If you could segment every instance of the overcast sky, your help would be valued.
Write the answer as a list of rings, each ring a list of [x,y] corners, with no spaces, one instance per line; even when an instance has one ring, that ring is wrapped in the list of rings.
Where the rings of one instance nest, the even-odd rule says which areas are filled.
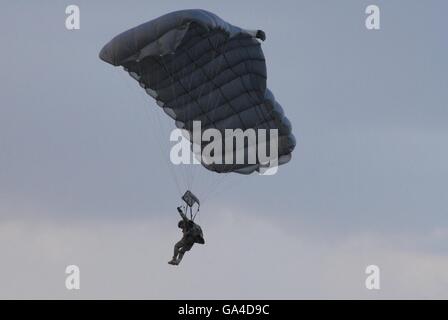
[[[359,0],[323,1],[146,1],[10,1],[1,5],[0,20],[3,41],[0,68],[0,298],[410,298],[448,298],[448,79],[446,19],[448,4],[444,1],[363,1]],[[176,209],[185,186],[185,171],[169,164],[169,132],[175,125],[123,70],[99,61],[98,52],[114,35],[171,11],[190,8],[208,9],[229,22],[244,28],[265,30],[267,38],[262,45],[267,62],[268,85],[284,108],[298,142],[291,161],[274,176],[217,176],[195,166],[194,190],[204,202],[198,220],[205,232],[206,246],[196,245],[178,268],[167,265],[174,244],[180,237]],[[81,289],[77,292],[65,290],[65,266],[76,263],[81,269]],[[65,27],[65,7],[70,4],[80,5],[82,29],[69,32]],[[381,270],[381,291],[369,291],[364,287],[366,265],[377,264]],[[365,7],[375,3],[381,8],[381,31],[368,31],[365,27]]]

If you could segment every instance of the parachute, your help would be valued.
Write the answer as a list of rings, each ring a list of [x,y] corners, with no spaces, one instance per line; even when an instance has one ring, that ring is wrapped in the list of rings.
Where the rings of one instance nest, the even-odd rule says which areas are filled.
[[[296,144],[289,120],[285,116],[282,108],[266,85],[267,76],[265,59],[260,42],[265,40],[265,33],[261,30],[246,30],[230,24],[210,12],[203,10],[183,10],[170,13],[119,34],[103,47],[99,55],[102,60],[114,66],[122,66],[156,102],[168,116],[175,120],[176,127],[187,131],[193,148],[192,133],[194,120],[202,123],[201,131],[214,127],[226,136],[226,129],[278,129],[278,165],[287,163]],[[220,173],[236,172],[247,175],[266,166],[257,156],[255,163],[246,159],[241,163],[211,163],[201,160],[202,165],[212,171]],[[244,143],[245,152],[251,148],[260,147]],[[200,150],[206,148],[210,141],[200,143]],[[223,147],[224,153],[229,151]]]

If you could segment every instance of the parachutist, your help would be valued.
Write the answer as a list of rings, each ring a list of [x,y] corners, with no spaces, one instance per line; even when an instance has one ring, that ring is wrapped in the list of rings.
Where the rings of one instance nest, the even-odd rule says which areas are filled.
[[[191,219],[187,217],[187,209],[185,206],[185,213],[182,209],[182,207],[177,207],[177,210],[183,219],[178,222],[178,228],[182,229],[183,235],[182,239],[175,244],[174,249],[174,254],[172,259],[168,263],[172,265],[178,265],[181,261],[185,253],[191,249],[195,243],[204,244],[205,242],[202,231],[201,227],[195,223],[194,224],[193,218]]]

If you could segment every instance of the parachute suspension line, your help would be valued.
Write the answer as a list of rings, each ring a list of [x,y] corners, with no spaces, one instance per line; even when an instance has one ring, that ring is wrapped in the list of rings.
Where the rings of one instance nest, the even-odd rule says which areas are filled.
[[[190,149],[190,160],[194,162],[190,163],[189,163],[185,165],[186,169],[186,172],[189,177],[189,183],[188,187],[191,191],[193,183],[193,179],[194,173],[193,175],[194,165],[195,167],[194,161],[193,159],[194,155]],[[189,90],[191,90],[194,72],[191,72],[189,77],[188,86]],[[188,107],[186,111],[187,113],[186,119],[190,119],[192,111]],[[192,141],[190,144],[190,148],[191,150],[192,148]],[[190,141],[194,138],[190,136]]]
[[[213,182],[208,188],[210,190],[207,195],[206,195],[202,201],[204,203],[214,196],[221,189],[220,187],[224,185],[226,182],[230,181],[229,178],[230,180],[229,176],[233,173],[226,173],[228,174],[224,174],[223,177],[221,177]]]
[[[172,74],[168,69],[165,63],[164,62],[162,57],[159,59],[161,60],[155,59],[158,64],[162,67],[169,76],[171,80],[172,83],[176,83],[176,82]],[[199,104],[198,100],[193,97],[192,97],[191,93],[187,90],[180,80],[178,81],[177,81],[182,88],[184,92],[190,96],[191,100],[195,102],[198,106],[201,111],[203,112],[203,111],[200,104]],[[176,93],[174,91],[174,88],[172,88],[172,93]],[[178,95],[175,95],[177,100]]]
[[[220,190],[226,190],[228,191],[236,188],[248,183],[249,179],[254,179],[256,178],[252,175],[241,175],[237,174],[230,172],[232,173],[229,173],[225,174],[224,178],[216,182],[215,183],[210,189],[212,189],[208,195],[202,199],[202,203],[206,203],[209,199],[213,198]],[[228,178],[231,176],[233,178]]]
[[[185,211],[185,213],[187,216],[189,212],[190,218],[193,222],[199,210],[200,206],[200,202],[198,198],[189,190],[187,190],[181,198],[186,204]],[[193,216],[193,208],[196,203],[197,207],[195,214]]]
[[[190,165],[188,164],[182,164],[179,168],[180,174],[182,174],[185,180],[185,185],[188,190],[192,189],[192,170]],[[163,57],[160,58],[160,63],[163,64],[163,67],[170,78],[172,85],[170,86],[172,95],[176,97],[176,102],[177,100],[178,94],[176,94],[174,86],[175,82],[178,81],[180,84],[181,78],[177,80],[176,80],[174,76],[175,72],[171,72],[168,68]],[[191,87],[191,78],[188,85],[188,87]],[[188,108],[186,112],[189,112]]]
[[[246,182],[249,177],[245,177],[245,179],[239,180],[236,181],[226,177],[230,175],[231,174],[227,174],[224,178],[218,181],[212,189],[209,195],[202,200],[202,203],[206,203],[209,199],[213,198],[219,191],[224,189],[228,191],[228,190],[233,189],[240,186]],[[238,176],[237,176],[233,175],[234,178],[243,178]]]
[[[147,97],[149,96],[138,89],[140,98],[142,99],[144,108],[144,112],[153,124],[151,127],[154,128],[158,125],[159,129],[152,130],[155,134],[156,138],[154,139],[159,148],[161,161],[167,168],[169,173],[174,181],[179,194],[180,196],[182,193],[182,189],[177,175],[174,169],[171,164],[167,164],[164,155],[166,156],[168,150],[165,144],[164,145],[161,141],[163,137],[162,135],[164,131],[162,127],[162,121],[159,112],[158,108],[154,108],[154,112],[157,118],[153,117],[150,108],[146,107],[149,105]],[[139,71],[139,75],[141,78],[142,74],[140,63],[138,64]],[[146,86],[139,81],[139,84],[146,90]]]
[[[222,31],[215,34],[217,34],[215,42],[208,36],[206,39],[210,46],[213,50],[214,59],[217,55],[221,61],[225,63],[225,67],[231,71],[237,76],[240,76],[234,72],[232,68],[225,55],[227,51],[230,41],[224,41],[221,49],[219,49],[219,35],[223,35]],[[225,180],[228,180],[228,176],[230,176],[230,172],[226,174],[219,174],[219,176],[211,181],[206,189],[205,199],[209,198],[210,194],[216,193],[217,186],[221,185]],[[209,81],[214,85],[215,90],[218,90],[221,95],[227,104],[231,109],[238,117],[243,127],[245,126],[240,115],[233,107],[230,100],[225,96],[220,87],[218,87],[214,81],[213,81],[216,75],[216,69],[214,74],[211,78],[205,75]],[[212,113],[212,119],[214,117],[217,107],[219,100],[218,94],[213,104]],[[216,63],[217,69],[219,65],[224,65],[224,63]],[[200,36],[203,40],[204,37]]]
[[[153,124],[155,121],[158,125],[160,130],[159,132],[157,129],[154,131],[158,131],[158,138],[156,139],[163,155],[162,158],[162,162],[168,167],[169,171],[175,182],[179,194],[182,194],[182,189],[180,185],[179,178],[175,170],[174,165],[170,163],[166,163],[166,158],[165,158],[169,153],[169,152],[165,144],[161,142],[162,138],[162,132],[167,132],[162,130],[162,120],[159,113],[158,114],[159,110],[154,110],[156,114],[157,118],[158,119],[152,119]]]
[[[149,112],[151,110],[146,111],[146,105],[148,104],[148,100],[144,98],[141,94],[141,90],[136,90],[140,93],[136,94],[142,99],[144,108],[144,114],[149,118],[151,122],[154,122],[154,120],[151,116]],[[125,77],[125,74],[120,72],[119,75],[121,83],[125,83],[125,85],[128,89],[129,93],[130,92],[135,90],[135,88],[131,88],[128,77]],[[156,143],[161,151],[163,147],[162,146],[159,139],[155,138],[154,139],[154,135],[152,135],[151,136]],[[181,189],[177,180],[174,176],[173,176],[176,186],[178,193],[181,194]],[[156,131],[155,135],[160,135],[160,132],[157,132],[157,130],[153,130],[151,131]],[[159,159],[162,163],[164,163],[163,158],[162,160],[160,156]],[[125,71],[127,71],[125,67]]]
[[[201,173],[202,172],[209,174],[209,172],[205,170],[196,169],[194,164],[185,170],[181,170],[181,174],[187,187],[191,189],[194,181],[194,177],[198,175],[197,172]],[[227,62],[228,69],[230,66],[223,51],[227,51],[228,41],[223,43],[224,50],[218,50],[219,37],[217,36],[214,44],[210,37],[206,38],[213,50],[213,56],[212,60],[215,60],[216,56],[219,55],[220,59]],[[214,85],[214,89],[219,91],[221,95],[226,101],[228,100],[213,80],[219,69],[220,64],[215,64],[215,69],[211,78],[200,68],[192,58],[189,53],[184,50],[181,50],[186,54],[190,61],[195,66],[195,70],[200,70],[210,82]],[[204,196],[207,197],[207,194],[213,192],[215,188],[209,188],[222,184],[227,178],[228,174],[224,174],[219,177],[211,180],[210,186],[205,189]],[[170,78],[172,84],[176,83],[173,74],[166,65],[164,57],[160,57],[161,60],[155,59],[158,64],[162,66],[166,73]],[[191,89],[191,85],[193,78],[194,72],[191,72],[189,78],[187,89],[180,79],[177,81],[185,93],[192,97],[188,89]],[[208,118],[210,123],[214,126],[214,121],[205,113],[198,101],[199,100],[192,98],[196,103],[204,115]],[[219,101],[219,96],[216,96],[212,109],[211,107],[211,113],[213,119],[216,111],[216,107]],[[174,86],[171,86],[172,94],[177,98],[178,96],[175,91]],[[187,118],[190,119],[192,110],[187,110]],[[202,97],[202,92],[206,86],[202,86],[200,95],[198,99]],[[212,96],[213,91],[208,93],[209,101]],[[228,102],[229,106],[232,107],[229,100]],[[216,34],[222,34],[222,32],[217,32]],[[199,177],[203,176],[200,173]],[[202,39],[205,38],[201,35]],[[239,113],[237,117],[240,117]],[[234,109],[235,115],[236,113]]]
[[[198,99],[192,97],[189,91],[180,80],[177,81],[182,88],[185,93],[189,95],[192,101],[195,101],[199,108],[202,112],[209,120],[209,122],[213,124],[213,122],[202,108],[198,100],[200,98],[202,97],[202,93],[205,87],[206,86],[202,86],[201,92]],[[196,174],[192,171],[196,171],[193,164],[190,165],[194,167],[191,167],[185,170],[187,185],[188,188],[191,188],[193,183],[194,177]],[[173,73],[169,70],[164,61],[163,57],[161,57],[160,60],[156,60],[158,64],[162,66],[165,71],[170,78],[173,85],[176,81],[174,78]],[[188,51],[182,50],[188,57],[195,67],[195,70],[201,70],[204,75],[209,79],[208,75],[204,73],[204,72],[196,63],[191,57]],[[188,82],[188,86],[191,90],[191,85],[193,78],[194,72],[190,72],[190,78]],[[172,93],[177,99],[178,95],[175,94],[174,90],[174,86],[171,86]],[[191,110],[187,110],[187,118],[190,119],[191,114]],[[216,54],[216,50],[214,50],[213,55],[213,61]],[[213,107],[212,112],[216,112]],[[216,89],[218,87],[213,83]],[[208,96],[211,96],[210,92]],[[192,137],[189,138],[192,139]]]
[[[174,164],[170,164],[172,165],[169,165],[175,177],[182,181],[182,187],[185,187],[187,184],[185,176],[183,174],[182,170],[175,170],[177,169]],[[169,130],[165,125],[166,125],[162,120],[159,113],[157,113],[159,127],[162,128],[162,125],[164,125],[163,132],[169,132]],[[160,62],[157,58],[157,57],[152,58],[158,63],[160,64],[162,62],[163,64],[163,59],[162,57],[158,58],[162,61]],[[172,94],[175,95],[175,91],[173,87],[171,85]],[[169,154],[169,150],[167,149],[166,148],[165,153],[165,154]],[[159,74],[158,72],[157,79],[161,73],[162,72],[158,70]],[[163,109],[164,106],[163,106],[159,109]],[[156,110],[159,111],[161,110]]]
[[[220,181],[227,179],[228,175],[227,174],[223,174],[207,171],[207,174],[211,174],[213,178],[209,180],[206,186],[207,191],[204,198],[207,199],[213,194],[215,193],[215,186],[219,184]],[[215,57],[218,56],[221,61],[220,63],[216,63],[217,67],[223,64],[224,57],[217,49],[219,45],[220,37],[219,39],[220,32],[218,32],[214,43],[209,37],[208,40],[209,43],[213,49],[213,53]],[[216,95],[215,101],[212,102],[212,117],[215,118],[215,114],[217,111],[217,107],[220,100],[218,95]],[[227,47],[230,43],[226,41],[223,46],[224,46],[223,51],[227,51]],[[215,75],[223,69],[217,69],[216,73],[216,69],[213,77],[217,76]],[[225,100],[225,98],[222,92],[221,94]],[[221,133],[224,134],[224,132]]]
[[[194,169],[195,173],[194,177],[198,177],[199,181],[199,186],[204,186],[206,179],[210,173],[208,170],[202,170],[205,168],[197,168],[200,166],[196,165]],[[212,108],[210,108],[210,102],[212,95],[213,91],[210,91],[207,95],[207,111],[209,114],[211,109],[211,116],[212,120],[215,119],[216,106],[218,101],[220,100],[216,97]],[[216,63],[212,63],[213,69],[210,68],[212,78],[215,78],[217,73],[220,71],[220,65]],[[212,46],[213,51],[212,52],[211,62],[215,61],[218,52],[214,48],[219,40],[219,39],[216,35],[215,42]],[[208,188],[204,188],[201,193],[203,196],[207,196],[207,195],[211,190]],[[201,97],[203,96],[203,92],[206,87],[204,84],[199,95]],[[212,175],[213,178],[217,177]],[[208,179],[212,181],[213,179]],[[202,156],[202,150],[201,153]],[[202,159],[199,160],[202,161]],[[214,35],[210,36],[211,37]],[[199,212],[199,207],[198,210]]]
[[[160,57],[159,66],[162,65],[165,72],[169,77],[171,82],[170,88],[172,96],[176,97],[176,102],[179,95],[176,93],[175,86],[176,82],[180,83],[182,76],[182,68],[177,71],[169,69],[165,61],[165,60],[174,57],[170,55],[165,58],[165,56]],[[184,180],[185,185],[188,190],[192,188],[191,183],[192,178],[191,177],[191,168],[189,168],[188,164],[181,164],[179,168],[179,172],[182,176]],[[175,78],[175,73],[179,73],[179,77]],[[190,79],[188,87],[191,87],[191,81]],[[186,112],[189,112],[188,108]],[[174,119],[177,120],[179,119]]]
[[[203,184],[204,176],[203,172],[208,170],[203,170],[203,168],[199,168],[198,169],[199,165],[193,164],[192,167],[192,171],[194,172],[192,184],[194,181],[195,177],[198,177],[200,181],[199,185],[202,186]],[[204,90],[207,87],[203,84],[201,90],[199,94],[199,98],[202,98]],[[191,81],[192,81],[194,73],[191,73],[191,77],[190,75]],[[211,61],[212,61],[216,58],[213,54]],[[188,117],[190,120],[191,116],[191,110],[189,110],[190,116]],[[210,98],[210,92],[208,95],[208,101]],[[202,157],[200,157],[199,161],[202,161]],[[205,190],[202,190],[202,194],[203,194]],[[195,157],[194,153],[192,157]],[[202,150],[201,151],[201,156],[202,154]],[[201,148],[202,149],[202,146],[200,146]],[[217,66],[214,67],[217,68]],[[208,109],[207,112],[209,112]]]
[[[208,113],[207,117],[209,118],[211,126],[214,126],[214,116],[216,111],[216,107],[219,101],[219,96],[216,95],[213,102],[210,101],[213,96],[213,92],[219,89],[213,81],[212,81],[216,76],[220,70],[221,63],[213,63],[214,69],[210,69],[210,74],[208,74],[198,66],[195,62],[191,57],[187,51],[186,53],[189,58],[191,63],[195,64],[196,70],[201,70],[203,74],[214,86],[214,90],[210,91],[207,95],[208,104],[207,113]],[[201,186],[205,186],[205,179],[212,177],[209,181],[209,185],[213,184],[218,180],[222,179],[222,177],[217,177],[216,173],[212,173],[207,170],[200,170],[204,168],[195,168],[197,174],[194,174],[202,181],[198,184]],[[206,38],[212,50],[212,56],[211,61],[214,61],[219,53],[216,49],[219,39],[218,35],[223,33],[217,32]],[[206,186],[201,193],[201,196],[206,197],[213,190]],[[199,97],[203,96],[203,91],[206,86],[202,86],[201,91]],[[213,38],[215,36],[214,42],[209,38]],[[227,41],[224,46],[228,45]],[[204,39],[204,38],[201,34],[201,38]]]
[[[194,221],[196,217],[199,212],[199,205],[196,210],[196,211],[192,217],[192,221]]]

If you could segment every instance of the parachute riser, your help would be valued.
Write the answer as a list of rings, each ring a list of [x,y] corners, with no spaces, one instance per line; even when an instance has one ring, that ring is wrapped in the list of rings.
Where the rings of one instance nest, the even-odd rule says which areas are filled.
[[[182,199],[186,204],[186,214],[189,210],[190,218],[193,222],[195,218],[198,212],[199,212],[200,204],[199,199],[190,191],[188,189],[182,197]],[[193,214],[193,208],[194,204],[197,204],[198,206],[196,211],[194,215]]]

